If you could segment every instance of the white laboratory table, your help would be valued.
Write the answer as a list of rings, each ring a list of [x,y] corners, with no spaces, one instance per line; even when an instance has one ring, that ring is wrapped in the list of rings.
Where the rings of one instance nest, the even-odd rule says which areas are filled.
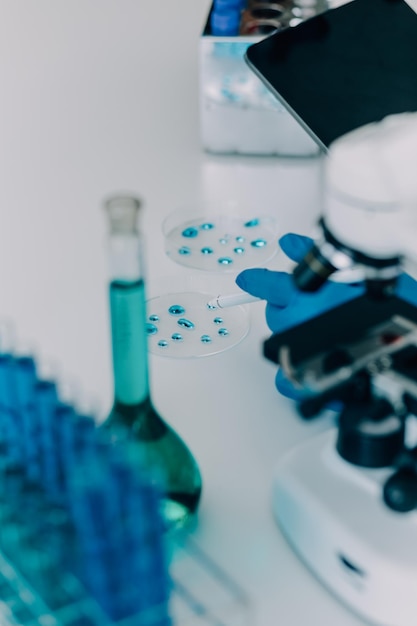
[[[30,343],[45,367],[55,367],[61,380],[78,381],[87,399],[99,399],[103,413],[110,408],[112,392],[106,282],[105,223],[100,205],[105,195],[120,190],[130,190],[146,200],[142,223],[146,234],[149,287],[165,276],[182,277],[185,270],[164,255],[161,225],[163,218],[180,206],[236,200],[277,216],[281,231],[309,232],[319,211],[320,159],[295,159],[234,157],[206,155],[200,148],[198,122],[198,39],[208,8],[208,0],[187,0],[151,2],[130,0],[1,0],[0,48],[0,317],[13,319],[19,341]],[[275,367],[261,357],[261,342],[268,334],[264,319],[264,304],[251,305],[251,331],[245,340],[232,350],[206,359],[177,361],[154,356],[150,360],[153,398],[161,413],[188,442],[200,464],[205,483],[196,535],[198,542],[247,591],[254,609],[253,626],[334,626],[359,626],[362,622],[328,594],[295,557],[278,530],[272,516],[270,495],[273,466],[288,448],[328,426],[320,421],[306,425],[299,420],[291,402],[277,394],[274,384]],[[284,262],[278,255],[276,265]]]

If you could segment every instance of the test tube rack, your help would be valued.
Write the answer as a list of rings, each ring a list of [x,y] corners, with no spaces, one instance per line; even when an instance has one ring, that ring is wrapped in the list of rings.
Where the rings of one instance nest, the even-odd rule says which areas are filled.
[[[54,382],[38,379],[33,358],[16,358],[9,354],[1,354],[0,359],[0,610],[1,624],[33,626],[106,626],[112,624],[127,626],[170,626],[169,604],[170,585],[164,547],[164,531],[159,513],[159,494],[157,488],[133,461],[127,449],[115,448],[104,437],[90,416],[81,414],[72,406],[61,401]]]
[[[60,398],[55,382],[38,378],[35,360],[31,357],[16,357],[11,354],[0,354],[0,624],[6,626],[247,626],[249,617],[247,597],[232,580],[194,545],[191,550],[186,541],[169,545],[160,512],[160,487],[140,462],[129,443],[113,445],[104,435],[91,416],[81,413]]]

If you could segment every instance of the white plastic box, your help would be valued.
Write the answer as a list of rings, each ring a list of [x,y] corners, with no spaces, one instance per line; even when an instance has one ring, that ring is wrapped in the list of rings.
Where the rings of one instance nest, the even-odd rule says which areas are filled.
[[[244,58],[247,47],[259,41],[262,37],[251,36],[219,37],[210,35],[209,19],[200,39],[200,128],[203,148],[209,152],[220,153],[259,155],[312,156],[319,153],[319,148],[311,137],[284,107],[247,65]]]

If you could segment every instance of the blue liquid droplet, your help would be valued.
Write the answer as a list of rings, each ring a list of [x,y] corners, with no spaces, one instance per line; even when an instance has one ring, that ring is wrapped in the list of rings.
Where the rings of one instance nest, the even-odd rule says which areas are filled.
[[[263,239],[257,239],[251,242],[251,246],[258,248],[264,247],[267,245],[267,241]]]
[[[228,239],[226,238],[221,238],[220,240],[219,238],[219,243],[222,245],[226,245],[228,243]]]
[[[211,337],[208,335],[202,335],[201,338],[200,337],[202,343],[211,343],[212,341]]]
[[[215,310],[217,307],[218,306],[212,305],[209,303],[207,303],[207,309],[211,310]]]
[[[201,253],[207,255],[208,255],[213,253],[213,249],[209,247],[205,247],[201,249]]]
[[[229,331],[225,328],[223,327],[218,330],[218,334],[221,336],[225,336],[229,334]]]
[[[163,339],[159,341],[158,342],[158,346],[164,348],[168,346],[168,341],[164,339]]]
[[[237,254],[243,254],[245,251],[243,247],[236,247],[235,249],[234,247],[234,252]]]
[[[168,312],[172,315],[182,315],[185,313],[185,309],[181,305],[175,304],[169,307]]]
[[[180,318],[177,322],[179,326],[188,330],[192,330],[195,326],[193,322],[185,318]]]
[[[214,228],[214,224],[210,223],[204,223],[199,227],[203,230],[210,230]]]
[[[155,322],[159,321],[159,316],[155,314],[151,314],[149,317],[149,319],[151,322]]]
[[[244,222],[244,226],[250,228],[250,227],[254,227],[259,225],[259,219],[257,218],[255,218],[250,220],[245,223]]]
[[[221,324],[223,323],[223,319],[221,317],[218,317],[214,318],[213,322],[216,324]]]
[[[182,236],[186,237],[187,238],[193,238],[197,237],[198,233],[198,232],[197,228],[193,227],[188,227],[182,231]]]
[[[218,263],[224,265],[229,265],[233,263],[233,260],[229,257],[221,257],[218,259]]]
[[[191,249],[189,247],[183,246],[178,251],[179,254],[182,255],[187,255],[191,254]]]
[[[237,236],[236,238],[236,242],[241,243],[245,242],[245,240],[246,240],[244,236]]]
[[[178,342],[182,341],[183,339],[182,335],[179,333],[173,333],[171,336],[172,340]]]
[[[146,331],[148,335],[153,335],[157,333],[158,332],[158,328],[154,324],[148,323],[146,325]]]

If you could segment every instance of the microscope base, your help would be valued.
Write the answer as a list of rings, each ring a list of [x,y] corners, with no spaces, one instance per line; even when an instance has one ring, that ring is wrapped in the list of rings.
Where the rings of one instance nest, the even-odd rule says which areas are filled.
[[[393,469],[371,470],[356,467],[344,461],[338,454],[335,447],[337,431],[332,429],[291,450],[277,466],[274,479],[273,496],[274,515],[284,535],[296,553],[318,579],[344,603],[363,618],[379,626],[415,626],[417,611],[417,513],[396,513],[385,505],[382,498],[382,486]]]

